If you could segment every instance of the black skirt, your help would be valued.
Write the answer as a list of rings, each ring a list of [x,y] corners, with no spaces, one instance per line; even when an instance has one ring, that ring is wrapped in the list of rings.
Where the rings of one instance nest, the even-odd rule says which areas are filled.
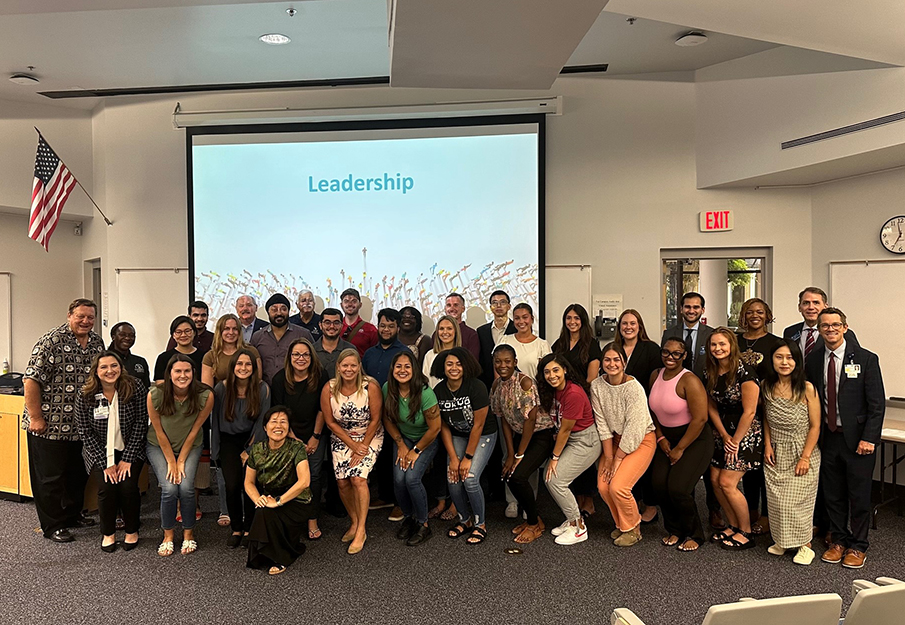
[[[311,505],[294,500],[276,508],[257,508],[249,534],[247,567],[255,569],[268,569],[274,565],[289,566],[305,552],[305,545],[299,542],[303,533],[307,528],[307,522],[311,516]]]

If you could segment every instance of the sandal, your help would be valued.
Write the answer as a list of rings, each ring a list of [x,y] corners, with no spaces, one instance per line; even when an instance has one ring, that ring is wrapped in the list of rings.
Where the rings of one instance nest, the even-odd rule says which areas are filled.
[[[280,565],[275,565],[268,570],[268,574],[272,576],[274,575],[278,575],[286,571],[287,567]]]
[[[700,544],[693,538],[689,538],[677,545],[677,549],[682,552],[692,552],[696,551],[700,548]],[[689,546],[690,542],[694,547]]]
[[[522,532],[514,539],[515,542],[521,544],[528,544],[538,539],[544,532],[543,526],[540,523],[536,526],[526,526]]]
[[[322,532],[318,527],[313,530],[309,529],[308,532],[308,539],[312,541],[319,540],[322,536]]]
[[[220,514],[217,521],[218,526],[223,527],[229,526],[231,522],[230,516],[227,514]]]
[[[201,520],[202,516],[202,512],[200,508],[198,508],[197,510],[196,508],[195,520],[197,521]]]
[[[454,539],[458,538],[467,532],[470,528],[463,522],[459,522],[447,531],[447,535],[449,538]]]
[[[763,525],[762,525],[760,521],[751,524],[751,530],[750,534],[757,536],[764,535],[768,533],[769,529]]]
[[[487,535],[486,529],[478,526],[475,526],[468,538],[466,539],[466,543],[470,545],[476,545],[482,543],[485,539]]]
[[[165,557],[173,554],[174,550],[174,545],[173,541],[163,541],[159,546],[157,551],[158,555]]]
[[[711,542],[720,542],[731,539],[734,534],[740,530],[728,524],[727,527],[721,531],[717,532],[711,536]]]
[[[719,543],[721,549],[732,551],[740,551],[754,548],[756,545],[754,538],[750,532],[744,532],[740,530],[727,539]],[[741,536],[746,538],[747,542],[742,543],[736,537]]]
[[[439,500],[437,505],[430,509],[428,514],[428,518],[431,519],[438,518],[446,509],[446,505],[445,500]],[[444,505],[441,507],[441,503]]]
[[[528,525],[527,521],[524,521],[512,529],[512,534],[513,534],[517,536],[523,532],[528,526]]]
[[[193,538],[188,540],[183,540],[181,548],[181,554],[186,555],[196,552],[198,548],[197,542]]]
[[[440,515],[441,520],[448,521],[453,520],[458,517],[458,513],[455,509],[455,505],[451,505],[446,508]]]
[[[667,547],[671,547],[676,545],[683,541],[677,536],[675,535],[670,535],[661,539],[662,544]]]

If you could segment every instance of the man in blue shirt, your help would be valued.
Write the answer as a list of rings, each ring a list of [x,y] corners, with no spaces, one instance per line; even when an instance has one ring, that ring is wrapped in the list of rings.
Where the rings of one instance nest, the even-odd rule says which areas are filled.
[[[366,351],[362,359],[362,363],[365,373],[375,379],[382,387],[386,382],[390,374],[390,367],[393,357],[401,351],[409,349],[398,338],[399,324],[402,316],[396,309],[386,308],[378,312],[378,343]],[[394,456],[391,445],[385,445],[378,456],[375,466],[378,496],[371,500],[370,509],[375,509],[392,506],[395,499],[393,487],[393,476],[392,472]],[[392,521],[401,521],[404,516],[397,505],[388,518]]]

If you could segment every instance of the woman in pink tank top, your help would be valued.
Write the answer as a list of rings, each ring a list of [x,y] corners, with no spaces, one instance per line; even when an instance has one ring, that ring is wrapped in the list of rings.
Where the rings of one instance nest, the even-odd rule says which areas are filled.
[[[701,381],[690,371],[683,368],[685,346],[681,338],[668,338],[661,350],[661,356],[664,368],[652,372],[649,401],[658,445],[651,466],[652,487],[664,517],[664,525],[669,535],[661,539],[664,546],[676,546],[682,552],[696,551],[704,540],[703,529],[694,496],[694,489],[711,462],[714,446],[707,410],[707,393]]]

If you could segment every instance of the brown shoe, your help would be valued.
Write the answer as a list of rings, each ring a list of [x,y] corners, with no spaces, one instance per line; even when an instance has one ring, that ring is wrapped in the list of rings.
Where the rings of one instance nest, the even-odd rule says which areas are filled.
[[[866,560],[866,553],[853,549],[847,549],[845,552],[844,558],[842,562],[843,567],[853,569],[858,569],[862,568]]]
[[[832,543],[823,555],[821,559],[825,562],[834,564],[842,561],[844,553],[843,547],[836,543]]]

